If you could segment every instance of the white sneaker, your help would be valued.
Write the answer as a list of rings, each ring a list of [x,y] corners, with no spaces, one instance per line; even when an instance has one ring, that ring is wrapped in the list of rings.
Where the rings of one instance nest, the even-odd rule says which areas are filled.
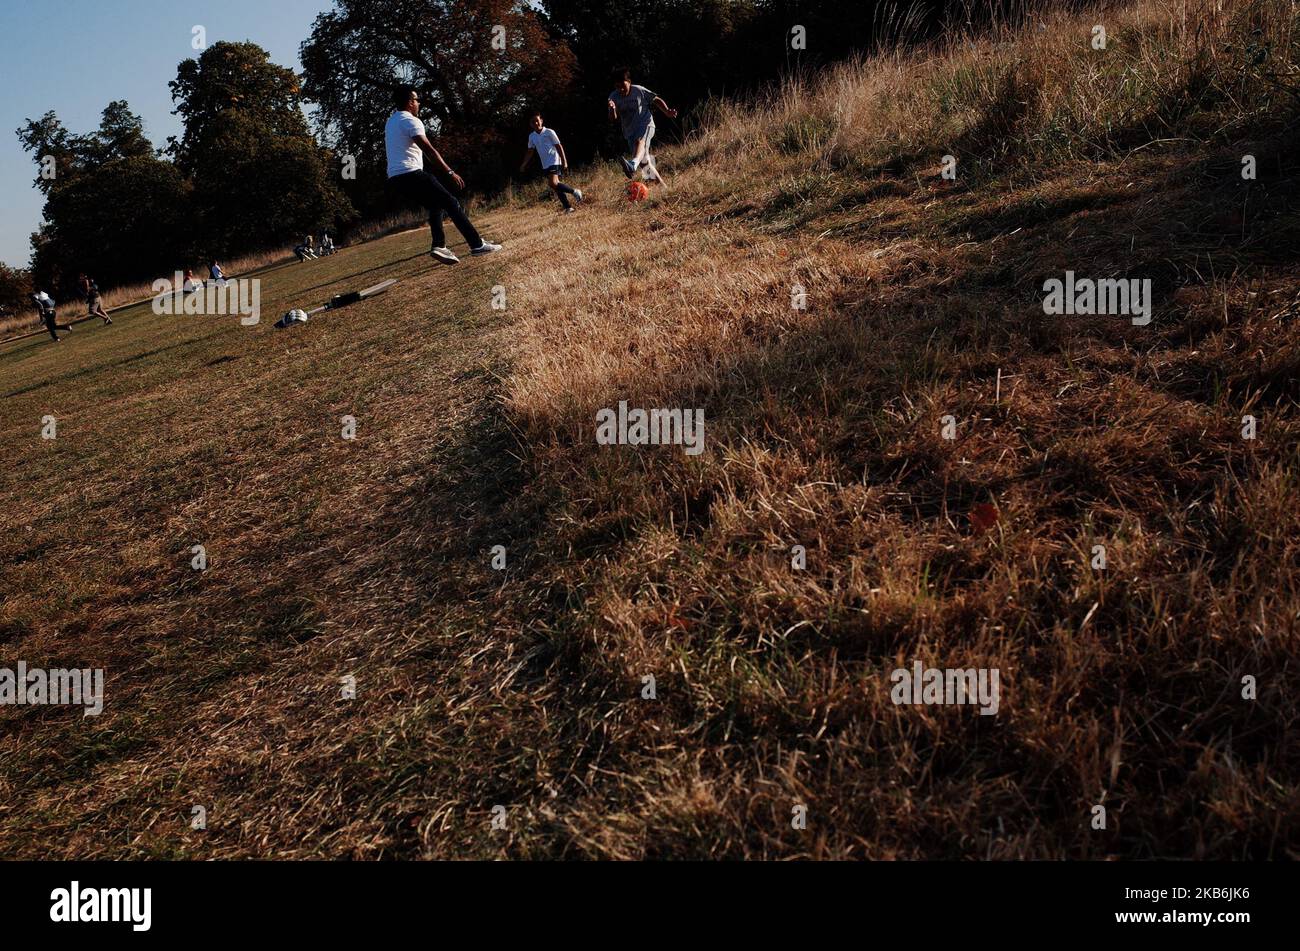
[[[472,255],[479,255],[488,254],[502,249],[502,245],[484,241],[481,245],[470,250]]]
[[[580,203],[584,200],[582,191],[578,189],[574,189],[574,196],[579,203]]]
[[[446,247],[435,247],[428,253],[436,260],[442,263],[452,265],[459,263],[459,258]]]
[[[571,206],[563,210],[563,213],[568,214],[572,214],[577,210]]]

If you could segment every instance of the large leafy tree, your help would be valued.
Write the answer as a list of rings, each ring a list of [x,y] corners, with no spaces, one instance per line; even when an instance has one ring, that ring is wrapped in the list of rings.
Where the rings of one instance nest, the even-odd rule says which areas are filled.
[[[52,110],[35,120],[28,120],[16,133],[24,149],[32,154],[38,166],[38,176],[34,184],[47,195],[61,185],[70,183],[77,175],[94,170],[108,163],[119,159],[153,155],[155,151],[145,134],[142,119],[131,111],[127,102],[118,100],[110,103],[103,111],[99,128],[90,134],[76,135],[69,131]],[[46,157],[53,157],[55,174],[48,177],[40,173]]]
[[[132,112],[126,101],[113,101],[103,110],[99,129],[89,137],[85,145],[90,165],[98,166],[120,159],[154,156],[157,151],[146,136],[142,119]]]
[[[48,111],[38,119],[29,119],[16,133],[24,149],[32,154],[38,168],[34,186],[47,195],[59,182],[68,180],[83,169],[87,160],[85,138],[73,135],[62,123],[54,111]],[[49,157],[53,159],[53,175],[46,174],[46,161]]]
[[[196,60],[183,61],[170,85],[177,112],[185,122],[184,136],[170,145],[179,168],[192,179],[204,252],[223,256],[271,246],[325,227],[334,227],[354,214],[340,188],[341,166],[313,138],[303,110],[299,79],[293,71],[270,62],[267,52],[255,44],[220,42],[210,47]]]
[[[11,267],[0,261],[0,316],[9,317],[31,309],[31,303],[27,296],[32,292],[31,276],[29,271]]]
[[[575,61],[566,45],[549,34],[534,6],[522,0],[336,0],[336,9],[320,15],[301,50],[305,96],[318,106],[318,129],[339,152],[353,155],[372,183],[383,178],[383,125],[391,111],[390,90],[397,81],[410,84],[422,93],[422,114],[443,153],[479,187],[501,185],[516,155],[503,152],[507,136],[524,128],[524,113],[534,105],[559,101],[570,89]]]
[[[36,185],[45,193],[44,224],[32,237],[33,256],[31,274],[40,285],[57,293],[71,292],[79,271],[91,272],[104,286],[154,277],[160,267],[170,266],[193,233],[189,221],[189,187],[172,163],[160,159],[148,139],[141,120],[124,101],[114,101],[104,108],[98,130],[82,135],[71,133],[52,111],[25,124],[16,134],[41,168],[47,155],[54,158],[55,176],[37,176]]]
[[[250,115],[234,109],[213,121],[204,136],[205,149],[193,160],[195,199],[201,217],[204,252],[218,256],[227,256],[300,239],[304,233],[315,233],[350,217],[353,210],[337,185],[338,171],[309,136],[272,136]]]
[[[252,42],[223,42],[208,47],[198,58],[184,61],[177,67],[177,77],[169,83],[176,114],[184,121],[184,132],[180,142],[172,141],[170,149],[183,171],[190,173],[209,151],[211,135],[226,115],[239,114],[261,125],[269,136],[308,137],[309,131],[302,109],[299,79],[292,70],[272,63],[267,52]]]
[[[171,267],[184,266],[196,239],[190,208],[190,187],[173,163],[149,155],[138,155],[112,161],[81,173],[51,192],[45,207],[46,224],[33,239],[33,272],[42,285],[66,293],[73,287],[79,271],[93,274],[103,286],[149,280]]]

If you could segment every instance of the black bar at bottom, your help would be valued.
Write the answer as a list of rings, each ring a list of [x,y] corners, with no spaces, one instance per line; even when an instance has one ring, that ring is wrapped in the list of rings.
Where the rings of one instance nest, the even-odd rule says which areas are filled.
[[[417,929],[458,942],[469,932],[536,940],[570,935],[596,939],[698,940],[713,936],[733,942],[743,934],[770,941],[857,935],[865,940],[925,941],[944,937],[988,943],[1000,937],[1124,935],[1233,942],[1264,929],[1291,931],[1297,874],[1293,864],[1163,863],[723,863],[709,864],[489,863],[0,863],[0,910],[9,937],[32,933],[134,941],[195,935],[204,939],[242,937],[336,940]],[[52,920],[116,916],[118,921]]]

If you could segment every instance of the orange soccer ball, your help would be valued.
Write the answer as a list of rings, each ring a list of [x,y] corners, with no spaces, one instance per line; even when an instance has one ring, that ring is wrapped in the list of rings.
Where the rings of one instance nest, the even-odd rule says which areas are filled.
[[[644,182],[636,181],[631,181],[627,187],[627,197],[630,202],[636,202],[641,201],[648,197],[649,193],[649,189]]]

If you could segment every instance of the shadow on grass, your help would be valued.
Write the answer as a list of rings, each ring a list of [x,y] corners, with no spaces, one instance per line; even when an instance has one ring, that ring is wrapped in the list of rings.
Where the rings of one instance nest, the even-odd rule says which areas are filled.
[[[214,334],[203,336],[142,352],[120,360],[95,364],[63,375],[52,377],[41,382],[6,393],[3,398],[11,398],[37,391],[56,384],[69,382],[90,375],[98,374],[107,369],[111,370],[129,366],[142,360],[194,346],[210,339]]]
[[[295,292],[296,295],[304,295],[314,291],[334,286],[341,283],[351,281],[363,275],[379,271],[414,260],[428,257],[428,253],[420,253],[403,258],[395,259],[366,269],[337,277],[323,283],[311,286]],[[355,288],[359,290],[363,288]]]
[[[1003,645],[1026,684],[1064,678],[1075,661],[1069,638],[1089,623],[1076,604],[1075,555],[1068,544],[1096,510],[1098,527],[1116,531],[1126,517],[1159,539],[1160,566],[1115,581],[1110,610],[1090,621],[1107,646],[1093,661],[1102,675],[1071,696],[1061,723],[1120,722],[1143,762],[1112,789],[1127,809],[1126,825],[1105,848],[1126,857],[1193,853],[1225,826],[1201,814],[1201,789],[1171,796],[1167,784],[1222,748],[1250,774],[1235,794],[1267,795],[1260,778],[1283,758],[1293,708],[1274,697],[1272,722],[1247,705],[1217,707],[1186,732],[1186,707],[1212,704],[1241,663],[1240,644],[1195,636],[1162,652],[1151,649],[1152,626],[1228,603],[1221,594],[1188,588],[1188,578],[1235,578],[1256,544],[1248,532],[1216,534],[1222,511],[1199,533],[1180,530],[1172,513],[1199,513],[1239,502],[1256,470],[1210,407],[1162,414],[1164,396],[1177,396],[1187,385],[1183,377],[1135,374],[1145,358],[1195,344],[1174,291],[1297,264],[1300,187],[1292,180],[1244,183],[1235,175],[1201,182],[1199,159],[1166,159],[1143,169],[1153,177],[1137,201],[1079,195],[1014,207],[985,223],[984,241],[997,237],[995,271],[986,246],[895,288],[889,301],[860,301],[861,288],[848,289],[806,326],[751,338],[748,347],[653,396],[658,406],[704,407],[714,453],[720,441],[764,453],[802,444],[839,485],[882,493],[867,515],[898,520],[914,543],[937,546],[924,565],[944,581],[944,633],[961,645],[995,622],[1015,631]],[[1027,846],[1040,854],[1087,853],[1068,760],[1018,722],[991,733],[974,720],[945,725],[947,749],[923,743],[927,775],[942,797],[997,782],[1014,791],[997,805],[1013,828],[1035,830]],[[820,629],[788,604],[775,605],[771,629],[788,631],[780,646],[750,657],[736,607],[744,593],[724,589],[723,575],[692,575],[691,632],[673,632],[673,658],[732,651],[779,680],[790,656],[806,671],[856,658],[886,669],[918,644],[920,607],[900,621],[857,611]],[[619,514],[619,494],[657,497],[663,505],[641,524],[577,537],[568,524],[533,533],[530,556],[545,563],[576,558],[565,574],[595,586],[619,560],[624,531],[673,534],[661,547],[681,560],[707,562],[712,508],[717,500],[748,502],[743,479],[728,480],[717,462],[690,494],[683,473],[648,454],[635,483],[605,494],[615,470],[608,465],[573,492],[600,494],[584,515],[590,523]],[[739,785],[753,764],[772,754],[769,742],[818,762],[829,759],[824,721],[815,741],[784,690],[721,709],[705,721],[685,706],[655,722],[657,732],[729,737],[730,747],[688,751],[718,761],[717,774]],[[1124,317],[1048,318],[1041,307],[1042,275],[1057,274],[1063,260],[1080,273],[1152,278],[1158,304],[1151,327],[1135,327]],[[547,675],[564,678],[575,723],[613,718],[625,697],[591,673],[606,670],[609,643],[587,633],[568,640]],[[1251,369],[1252,355],[1233,353],[1241,395],[1262,393],[1264,412],[1293,418],[1295,358],[1279,359],[1266,375]],[[979,503],[1006,498],[1033,499],[1035,524],[1000,526],[983,548],[967,514]],[[997,554],[1043,573],[989,609],[969,592],[984,585]],[[1273,854],[1277,813],[1264,812],[1239,826],[1230,854],[1258,858]],[[926,412],[928,395],[941,395],[979,437],[945,450]],[[905,764],[891,762],[889,726],[876,722],[868,765],[901,787],[912,781]],[[1034,405],[992,404],[993,372],[1002,367],[1021,380]],[[1287,670],[1280,642],[1251,656],[1277,683]],[[573,598],[548,624],[599,626]],[[695,669],[692,696],[725,695],[726,678],[711,679]],[[541,472],[528,491],[564,492],[561,479]],[[591,399],[604,406],[629,397],[611,386]],[[920,582],[915,601],[937,611],[929,583]],[[1222,215],[1242,217],[1230,232],[1205,226]],[[820,521],[805,531],[835,537],[839,525]],[[1029,214],[1040,227],[1002,234]],[[843,578],[828,572],[814,582],[832,590]],[[993,461],[1004,448],[1017,460],[1002,469]],[[1274,446],[1269,461],[1282,464],[1288,447]],[[935,843],[934,854],[957,855],[951,844]],[[605,749],[607,762],[633,752]],[[846,834],[871,838],[867,824]],[[1061,387],[1076,376],[1080,392]],[[471,536],[486,546],[491,532]]]

